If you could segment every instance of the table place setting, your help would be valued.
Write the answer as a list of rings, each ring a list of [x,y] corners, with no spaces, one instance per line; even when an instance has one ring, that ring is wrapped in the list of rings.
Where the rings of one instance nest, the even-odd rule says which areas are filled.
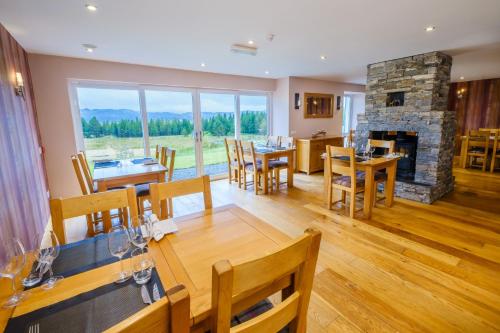
[[[174,233],[178,231],[178,227],[175,222],[171,219],[159,220],[156,214],[152,214],[148,217],[151,222],[151,230],[152,236],[157,242],[161,240],[166,234]],[[144,228],[143,233],[147,233],[149,231]]]
[[[34,249],[28,253],[19,239],[14,239],[8,247],[6,264],[0,265],[0,277],[10,278],[13,282],[13,294],[2,306],[12,308],[22,303],[22,307],[14,310],[14,314],[7,323],[5,332],[95,332],[106,330],[165,296],[165,291],[155,267],[155,263],[147,245],[152,238],[161,239],[164,234],[177,230],[177,226],[173,222],[159,221],[156,216],[138,216],[131,219],[130,227],[119,225],[112,227],[108,233],[70,244],[60,245],[55,234],[51,231],[33,236]],[[68,287],[73,285],[71,281],[78,281],[78,276],[72,277],[74,275],[84,274],[90,277],[98,273],[89,272],[99,267],[103,272],[109,272],[109,278],[103,275],[100,282],[82,290],[75,285],[76,290],[73,295]],[[28,256],[32,256],[34,260],[31,268],[22,282],[25,287],[25,291],[18,291],[14,282],[28,263]],[[56,301],[43,302],[44,292],[53,291],[45,297],[51,298],[62,293],[68,297],[55,297]],[[71,279],[64,283],[59,282],[66,278]],[[30,303],[30,296],[34,297],[34,303]],[[104,266],[109,266],[109,270],[103,270]],[[35,293],[29,290],[35,288]]]

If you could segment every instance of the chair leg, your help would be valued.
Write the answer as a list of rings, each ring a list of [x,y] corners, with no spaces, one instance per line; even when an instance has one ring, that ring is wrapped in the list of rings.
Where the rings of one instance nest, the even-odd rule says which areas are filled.
[[[260,182],[260,174],[256,173],[254,173],[254,190],[256,195],[258,194],[258,190]]]
[[[355,192],[350,192],[350,217],[353,218],[354,218],[355,209],[356,199]]]
[[[247,190],[247,178],[246,171],[243,171],[243,178],[244,190]]]
[[[230,166],[228,166],[228,178],[229,184],[232,184],[232,180],[233,176],[232,175],[232,171]]]
[[[275,178],[276,186],[276,190],[279,191],[280,183],[280,170],[278,167],[275,172]]]
[[[494,171],[495,166],[496,156],[497,155],[493,154],[490,166],[490,173],[493,173]]]
[[[333,190],[331,185],[328,186],[327,195],[327,207],[330,211],[332,208],[332,194]],[[342,191],[343,195],[345,192],[346,191]]]
[[[377,190],[377,188],[378,183],[374,181],[374,186],[372,187],[374,187],[372,193],[372,197],[373,207],[376,207]]]
[[[238,182],[238,186],[241,190],[241,184],[242,186],[241,179],[241,169],[237,169],[235,170],[237,177]]]
[[[346,191],[344,190],[342,190],[342,195],[341,199],[343,204],[345,205],[346,201]]]
[[[483,163],[482,170],[484,173],[486,170],[487,159],[487,155],[485,155],[483,159]]]

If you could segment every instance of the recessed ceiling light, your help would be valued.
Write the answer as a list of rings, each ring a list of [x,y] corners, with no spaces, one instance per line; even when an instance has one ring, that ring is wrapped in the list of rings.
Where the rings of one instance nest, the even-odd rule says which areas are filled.
[[[251,45],[255,44],[254,43],[254,41],[252,40],[248,40],[248,44]]]
[[[464,80],[465,79],[464,76],[460,76],[460,80]]]
[[[89,44],[82,44],[82,45],[85,49],[87,52],[92,53],[97,47],[95,45]]]
[[[264,73],[267,75],[270,73],[267,69]]]
[[[90,4],[86,4],[85,6],[87,10],[94,12],[97,11],[97,6]]]
[[[201,64],[201,67],[206,67],[206,65],[203,61]]]
[[[435,26],[429,26],[425,28],[425,31],[428,32],[434,31],[436,28]]]
[[[321,60],[325,60],[328,58],[324,55],[321,55],[320,58]]]

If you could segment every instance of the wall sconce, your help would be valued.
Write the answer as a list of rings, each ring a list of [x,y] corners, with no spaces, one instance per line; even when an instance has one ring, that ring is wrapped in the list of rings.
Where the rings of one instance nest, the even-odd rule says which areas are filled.
[[[462,98],[466,91],[466,89],[464,88],[460,88],[462,89],[458,89],[457,92],[457,96],[458,98]]]
[[[299,93],[295,93],[295,99],[294,106],[296,110],[300,108],[301,106],[300,95]]]
[[[22,75],[20,72],[16,72],[15,75],[16,82],[15,91],[16,95],[24,98],[24,84]]]

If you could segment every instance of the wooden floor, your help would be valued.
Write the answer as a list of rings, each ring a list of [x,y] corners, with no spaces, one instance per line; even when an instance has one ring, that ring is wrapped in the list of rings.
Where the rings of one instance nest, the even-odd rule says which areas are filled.
[[[285,185],[278,193],[254,196],[252,187],[246,191],[239,189],[236,184],[229,185],[227,180],[211,182],[214,207],[234,202],[292,237],[302,234],[304,229],[312,227],[322,230],[323,238],[309,311],[308,332],[500,332],[500,175],[460,169],[454,171],[456,179],[455,191],[430,206],[397,198],[393,207],[389,209],[381,205],[375,208],[371,220],[351,219],[342,211],[327,211],[323,202],[323,174],[308,176],[296,173],[294,189],[287,190]],[[174,200],[174,216],[180,216],[203,208],[201,196],[190,196]]]
[[[351,219],[342,212],[327,211],[323,203],[322,175],[296,175],[295,188],[288,191],[285,186],[276,194],[255,196],[252,190],[244,191],[224,180],[211,183],[214,206],[234,202],[291,236],[299,236],[306,228],[315,227],[324,233],[309,312],[308,332],[500,332],[500,175],[460,169],[455,169],[456,183],[455,191],[432,205],[421,204],[397,198],[391,210],[381,205],[374,209],[372,220]],[[202,207],[199,197],[189,197],[175,202],[175,214],[181,215]]]

